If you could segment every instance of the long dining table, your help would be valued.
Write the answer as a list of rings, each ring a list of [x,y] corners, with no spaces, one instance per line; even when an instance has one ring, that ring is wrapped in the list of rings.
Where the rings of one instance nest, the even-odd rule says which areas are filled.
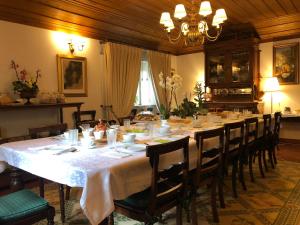
[[[145,153],[146,145],[153,144],[157,144],[179,139],[186,136],[190,136],[189,155],[190,169],[195,168],[197,161],[197,149],[195,140],[193,139],[195,131],[208,130],[224,126],[225,123],[230,123],[245,119],[243,117],[238,119],[223,119],[220,121],[203,122],[201,126],[194,128],[191,122],[177,122],[169,123],[171,127],[171,132],[166,135],[159,134],[159,124],[157,123],[151,136],[137,134],[136,141],[134,144],[130,144],[119,142],[113,147],[108,146],[105,143],[99,142],[91,147],[87,147],[80,144],[71,147],[62,136],[49,137],[8,143],[0,145],[0,166],[4,167],[5,163],[43,178],[72,187],[78,187],[82,188],[82,195],[80,199],[81,208],[91,224],[99,224],[114,211],[114,200],[120,200],[140,191],[144,190],[150,186],[151,178],[151,167]],[[165,156],[161,162],[164,165],[168,165],[174,161],[178,160],[179,155],[173,154]],[[217,139],[213,139],[205,143],[205,148],[211,148],[218,144]],[[262,135],[263,121],[259,118],[259,134]],[[249,115],[261,118],[262,115]],[[120,128],[120,133],[124,132],[124,128]],[[75,151],[67,151],[75,148]]]

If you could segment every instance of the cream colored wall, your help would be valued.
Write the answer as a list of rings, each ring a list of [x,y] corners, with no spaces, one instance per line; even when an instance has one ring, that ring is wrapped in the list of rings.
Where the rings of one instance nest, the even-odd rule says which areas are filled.
[[[191,99],[193,99],[193,90],[194,86],[197,81],[203,82],[204,85],[204,67],[205,69],[204,53],[200,52],[202,53],[197,53],[178,56],[177,57],[177,73],[183,77],[183,85],[178,91],[178,97],[179,101],[183,99],[186,95],[189,98],[191,95],[192,97]]]
[[[38,67],[41,71],[42,76],[39,82],[40,92],[58,92],[56,57],[57,54],[68,54],[65,40],[56,41],[55,36],[56,32],[44,29],[2,21],[0,21],[0,28],[1,32],[0,39],[1,46],[0,57],[0,92],[8,92],[12,97],[16,98],[17,96],[13,94],[11,82],[15,80],[14,72],[10,68],[10,61],[15,60],[20,66],[25,68],[29,72],[34,72]],[[86,39],[86,46],[83,52],[75,52],[76,55],[87,57],[88,96],[89,97],[71,98],[67,98],[66,102],[84,102],[82,109],[97,109],[97,116],[100,116],[101,94],[101,77],[104,71],[102,61],[103,57],[100,53],[100,48],[98,40]],[[58,122],[56,110],[51,110],[25,110],[0,112],[0,125],[3,137],[22,135],[27,133],[27,128],[51,124]],[[65,109],[65,120],[71,128],[73,124],[71,114],[75,109]]]
[[[278,110],[284,111],[284,107],[291,107],[292,110],[300,110],[300,84],[296,85],[280,85],[280,92],[273,94],[273,111]],[[260,56],[260,71],[262,76],[267,77],[272,76],[273,72],[273,46],[279,44],[291,43],[300,42],[300,38],[296,39],[291,39],[282,41],[274,42],[263,43],[259,46],[261,51]],[[300,139],[300,124],[290,123],[282,123],[281,138],[294,139]],[[267,93],[264,97],[265,108],[265,112],[268,113],[271,111],[270,103],[271,101],[271,95]]]

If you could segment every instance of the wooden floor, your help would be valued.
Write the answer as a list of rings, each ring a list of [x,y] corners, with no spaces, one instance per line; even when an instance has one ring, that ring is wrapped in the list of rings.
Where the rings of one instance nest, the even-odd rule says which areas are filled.
[[[279,149],[277,152],[277,156],[279,160],[283,160],[296,162],[300,163],[300,144],[293,144],[287,143],[283,143],[279,145]]]

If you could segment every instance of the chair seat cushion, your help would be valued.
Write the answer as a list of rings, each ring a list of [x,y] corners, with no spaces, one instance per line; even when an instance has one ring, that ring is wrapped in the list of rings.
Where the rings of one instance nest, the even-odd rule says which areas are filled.
[[[150,190],[149,188],[141,192],[136,193],[130,196],[123,200],[119,200],[115,201],[115,204],[118,205],[128,206],[130,207],[142,209],[146,209],[146,208],[148,205],[150,197]]]
[[[114,204],[123,207],[129,207],[134,208],[138,210],[142,210],[143,211],[147,209],[149,205],[151,194],[151,190],[152,189],[148,188],[146,190],[136,193],[122,200],[116,200]],[[173,179],[175,180],[173,181],[166,181],[159,183],[158,188],[158,192],[160,193],[170,189],[172,187],[176,186],[181,179],[182,178],[178,177]],[[167,198],[163,199],[163,200],[158,202],[158,206],[159,204],[161,206],[170,202],[173,200],[177,200],[177,196],[172,196],[172,195]]]
[[[48,202],[31,191],[26,189],[19,191],[0,197],[0,224],[14,220],[17,220],[25,217],[39,212],[40,211],[47,209],[48,206]]]

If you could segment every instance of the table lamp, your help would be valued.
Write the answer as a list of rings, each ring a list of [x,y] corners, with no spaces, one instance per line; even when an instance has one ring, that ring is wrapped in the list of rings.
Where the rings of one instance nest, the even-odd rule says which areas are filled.
[[[271,93],[271,113],[273,113],[273,92],[276,92],[280,90],[280,87],[277,77],[266,77],[264,78],[264,82],[263,91],[267,93],[269,93],[267,92]]]

